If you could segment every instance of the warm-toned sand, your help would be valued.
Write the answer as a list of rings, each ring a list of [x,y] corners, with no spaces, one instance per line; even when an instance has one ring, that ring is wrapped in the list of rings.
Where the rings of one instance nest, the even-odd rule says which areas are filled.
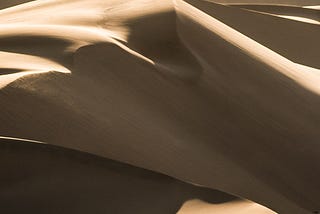
[[[184,202],[196,198],[221,206],[229,202],[242,203],[238,199],[230,195],[217,191],[184,183],[164,175],[88,154],[43,144],[33,143],[19,140],[5,139],[0,139],[0,164],[2,171],[0,187],[0,213],[20,213],[25,211],[35,213],[59,213],[63,214],[78,213],[139,213],[143,214],[151,213],[160,214],[177,212]],[[249,202],[248,207],[254,204]]]
[[[208,203],[197,199],[195,200],[190,200],[185,203],[181,208],[178,213],[179,214],[224,214],[228,213],[247,214],[255,214],[253,213],[262,214],[270,214],[275,213],[270,210],[260,205],[252,203],[253,202],[243,201],[232,201],[219,204]]]
[[[205,1],[212,2],[227,4],[245,4],[243,3],[250,4],[264,4],[281,5],[290,5],[296,6],[315,5],[319,5],[319,1],[317,0],[302,0],[304,1],[298,0],[207,0]]]
[[[274,15],[280,17],[304,22],[309,23],[316,24],[320,24],[320,16],[319,11],[314,8],[302,7],[293,6],[271,5],[266,5],[258,4],[260,5],[248,4],[235,4],[231,6],[234,6],[249,10],[268,14],[270,15]]]
[[[182,181],[215,189],[256,202],[279,213],[298,214],[311,213],[320,209],[320,202],[318,194],[320,174],[319,156],[320,124],[320,60],[319,49],[320,25],[309,21],[319,21],[316,10],[309,7],[318,1],[274,1],[244,1],[219,2],[234,4],[224,5],[202,0],[40,0],[24,4],[4,0],[0,7],[4,8],[16,4],[21,5],[0,10],[0,135],[39,141],[112,159],[171,176]],[[198,201],[189,201],[180,209],[179,214],[192,212],[233,213],[271,213],[268,209],[250,202],[240,201],[217,205]],[[144,180],[137,179],[138,185],[129,190],[125,188],[120,192],[144,190],[148,193],[130,202],[142,213],[141,203],[146,200],[163,200],[174,195],[166,183],[162,193],[152,194],[144,184]],[[174,199],[161,202],[168,205],[168,212],[156,207],[146,208],[145,213],[173,213],[189,198],[181,194]],[[87,179],[83,174],[97,173],[98,184],[103,185],[102,179],[109,175],[100,168],[92,171],[86,168],[71,176]],[[39,175],[42,181],[29,180],[32,184],[28,192],[39,185],[43,194],[54,190],[43,188],[51,181]],[[53,164],[52,158],[36,150],[31,167],[38,162]],[[94,200],[111,186],[110,179],[100,193],[81,200]],[[4,196],[8,203],[14,203],[14,191],[8,190]],[[29,153],[22,149],[14,156],[28,159]],[[69,157],[61,157],[60,166],[68,165]],[[75,191],[83,184],[81,180],[73,187]],[[55,176],[66,173],[67,169],[55,172]],[[126,183],[118,183],[116,188],[129,185]],[[90,192],[99,188],[89,186]],[[70,180],[62,184],[66,189]],[[155,181],[151,181],[152,185],[161,185]],[[41,198],[40,193],[32,199]],[[114,210],[120,204],[117,200]],[[297,21],[291,17],[301,17]],[[20,213],[17,206],[15,212]]]

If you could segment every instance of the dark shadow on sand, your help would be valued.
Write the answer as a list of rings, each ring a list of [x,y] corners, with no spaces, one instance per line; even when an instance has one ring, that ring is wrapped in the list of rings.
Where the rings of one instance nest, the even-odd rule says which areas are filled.
[[[175,214],[187,199],[198,198],[211,203],[222,203],[237,199],[233,196],[217,191],[193,186],[179,181],[167,176],[108,159],[73,150],[47,145],[14,140],[0,139],[0,165],[1,169],[0,190],[0,212],[13,214],[26,213],[68,214],[73,213],[85,214],[89,213],[100,214],[110,213],[115,214],[127,214],[131,213],[148,214]]]

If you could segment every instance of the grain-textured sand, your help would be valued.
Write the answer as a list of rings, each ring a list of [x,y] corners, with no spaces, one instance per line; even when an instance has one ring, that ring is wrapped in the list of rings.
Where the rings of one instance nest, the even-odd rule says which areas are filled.
[[[2,170],[0,198],[1,200],[0,213],[18,213],[25,211],[35,213],[116,213],[174,213],[178,211],[184,202],[196,198],[218,206],[222,206],[228,203],[243,203],[233,196],[217,191],[184,183],[164,175],[88,154],[43,144],[26,142],[22,140],[0,139],[0,163]]]
[[[37,0],[22,5],[23,1],[0,1],[0,22],[0,136],[34,140],[111,159],[164,174],[190,184],[199,185],[253,201],[263,206],[248,201],[229,202],[221,205],[209,204],[188,198],[180,192],[175,203],[168,201],[168,210],[158,213],[173,213],[186,201],[178,213],[211,213],[231,213],[238,209],[245,213],[271,213],[263,205],[278,213],[305,214],[320,210],[320,202],[318,194],[320,174],[319,156],[320,124],[320,59],[319,50],[320,27],[316,1],[249,1],[155,0]],[[44,156],[39,150],[26,152],[21,148],[16,157],[35,153],[35,160],[29,167],[38,162],[37,155]],[[137,179],[140,184],[129,191],[146,191],[142,180]],[[167,190],[152,197],[173,197],[167,186]],[[5,199],[14,204],[14,190],[6,193]],[[130,205],[137,206],[149,197],[141,197]],[[45,176],[41,182],[31,181],[35,189],[42,182],[48,182]],[[53,191],[40,186],[41,194]],[[60,165],[69,164],[67,160],[61,160]],[[84,168],[77,176],[88,173]],[[32,200],[37,200],[41,196],[36,194]],[[19,208],[15,207],[14,213],[20,213]],[[143,212],[150,213],[151,206]],[[140,206],[137,213],[143,213]],[[64,170],[55,172],[63,174]],[[125,210],[118,213],[129,213]],[[16,199],[22,201],[24,197]]]

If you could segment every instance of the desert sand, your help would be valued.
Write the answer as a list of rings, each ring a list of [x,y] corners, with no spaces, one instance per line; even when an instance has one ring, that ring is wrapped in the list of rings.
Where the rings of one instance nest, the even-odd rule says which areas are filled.
[[[198,198],[221,207],[227,203],[242,203],[236,197],[217,191],[184,183],[164,175],[107,159],[76,151],[34,142],[10,139],[1,139],[1,152],[0,160],[2,171],[0,199],[2,204],[0,208],[0,213],[18,213],[29,210],[38,213],[142,213],[176,213],[184,202],[193,198]]]
[[[2,167],[5,171],[0,196],[5,203],[2,207],[4,213],[20,213],[26,210],[42,213],[107,213],[139,213],[269,213],[300,214],[315,213],[320,210],[319,190],[320,168],[318,162],[320,150],[320,60],[319,0],[298,1],[292,0],[270,1],[138,0],[40,0],[36,1],[0,1],[0,126]],[[89,194],[80,197],[83,190]],[[127,180],[134,180],[132,186]]]

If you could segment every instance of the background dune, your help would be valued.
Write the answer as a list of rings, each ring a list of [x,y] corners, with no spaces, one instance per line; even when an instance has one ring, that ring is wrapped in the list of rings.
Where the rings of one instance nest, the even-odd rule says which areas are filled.
[[[317,0],[306,0],[302,1],[298,0],[209,0],[207,1],[218,3],[230,4],[233,3],[237,3],[260,4],[265,4],[284,5],[295,5],[299,6],[310,5],[319,5],[319,1]]]
[[[274,15],[280,17],[286,18],[299,21],[299,20],[303,22],[315,24],[319,24],[320,19],[320,15],[318,10],[310,8],[305,8],[295,6],[269,5],[264,5],[244,4],[236,4],[232,6],[234,6],[246,9]]]
[[[112,186],[111,181],[117,181],[113,173],[92,163],[85,166],[65,155],[57,157],[51,150],[31,149],[24,143],[13,143],[14,150],[6,154],[9,142],[4,142],[3,168],[18,168],[12,160],[19,158],[30,160],[28,167],[36,167],[35,173],[42,170],[45,164],[55,164],[49,177],[34,174],[30,180],[30,191],[40,185],[42,191],[33,197],[33,203],[43,195],[54,190],[49,182],[61,174],[68,176],[61,184],[66,189],[74,176],[81,179],[68,192],[81,191],[80,187],[87,184],[93,174],[98,181],[91,184],[86,191],[93,191],[85,198],[74,198],[73,203],[59,204],[60,192],[50,196],[56,203],[50,207],[54,213],[58,207],[85,212],[85,208],[68,207],[83,200],[90,200],[99,213],[103,203],[94,192],[99,190],[103,195],[110,187],[114,194],[121,187],[127,187],[119,192],[129,204],[126,208],[112,201],[114,212],[126,213],[133,209],[140,213],[172,213],[178,211],[182,204],[193,197],[193,184],[221,191],[257,202],[279,213],[298,214],[311,213],[320,209],[318,195],[320,172],[318,161],[319,154],[320,102],[319,25],[274,16],[278,14],[303,17],[318,21],[316,10],[299,7],[302,3],[297,1],[249,2],[227,2],[243,4],[231,5],[217,4],[213,1],[193,0],[134,0],[130,1],[66,0],[40,0],[0,10],[0,109],[0,135],[39,141],[112,159],[167,175],[191,184],[186,184],[160,174],[146,186],[144,178],[135,174],[125,175],[131,166],[121,170],[121,182]],[[178,213],[190,213],[199,208],[200,212],[234,212],[239,208],[245,213],[272,212],[259,205],[245,201],[212,206],[198,201],[188,201]],[[14,203],[14,195],[20,195],[20,202],[26,198],[20,185],[0,192],[6,203]],[[134,192],[140,190],[147,191],[133,199],[122,194],[127,191]],[[157,206],[144,207],[140,203],[154,204],[154,200],[166,203]],[[128,188],[127,178],[136,179],[137,185]],[[303,5],[316,5],[317,1],[304,1]],[[164,191],[157,194],[150,192],[151,187]],[[17,3],[2,1],[2,7]],[[292,6],[265,6],[274,3]],[[20,208],[5,205],[3,210]],[[24,204],[25,209],[35,209],[31,205]],[[99,188],[108,177],[110,182]],[[178,187],[177,193],[170,191]],[[6,181],[13,180],[9,175]],[[75,171],[69,171],[75,165]]]

